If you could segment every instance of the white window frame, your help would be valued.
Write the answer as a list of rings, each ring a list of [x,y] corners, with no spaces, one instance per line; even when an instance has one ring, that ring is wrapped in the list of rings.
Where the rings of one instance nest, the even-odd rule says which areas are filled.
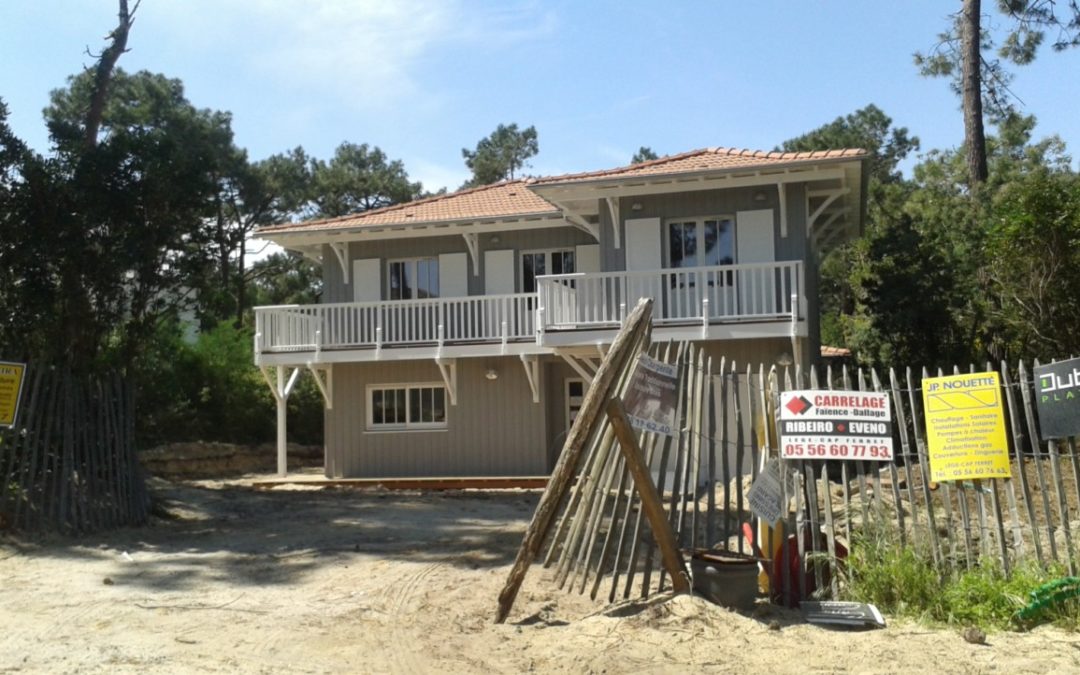
[[[404,263],[412,266],[412,269],[416,282],[419,278],[417,264],[421,262],[433,262],[435,265],[435,279],[439,286],[438,291],[435,296],[430,296],[436,298],[441,297],[442,292],[441,283],[439,276],[439,256],[424,256],[388,259],[386,261],[386,296],[387,300],[391,300],[391,294],[393,289],[392,284],[391,265]],[[401,300],[421,300],[430,298],[400,298],[394,301]]]
[[[445,430],[448,428],[449,410],[449,396],[444,382],[411,382],[407,383],[393,383],[371,384],[367,385],[365,396],[366,418],[366,430],[370,432],[399,432]],[[439,389],[443,391],[444,411],[444,419],[440,422],[410,422],[411,404],[410,389]],[[375,391],[387,391],[390,390],[405,390],[405,423],[379,424],[374,423],[374,414],[373,395]]]
[[[577,407],[577,410],[580,415],[580,410],[589,389],[589,385],[583,378],[575,377],[567,377],[564,381],[564,417],[567,431],[571,428],[573,421],[571,417],[572,408],[571,403],[570,384],[579,382],[582,386],[582,392],[581,401]]]
[[[670,240],[670,224],[694,222],[696,226],[696,235],[700,243],[704,238],[704,222],[709,221],[727,221],[731,222],[732,235],[731,242],[732,264],[738,264],[738,246],[737,242],[738,230],[736,216],[731,214],[676,217],[667,218],[662,221],[661,233],[665,267],[669,269],[694,269],[687,267],[674,268]],[[699,265],[700,268],[706,265]]]
[[[518,277],[518,286],[519,292],[525,292],[525,268],[523,260],[525,255],[535,255],[540,254],[544,255],[545,272],[543,276],[554,274],[552,262],[552,255],[557,253],[562,254],[570,253],[574,258],[574,269],[577,270],[577,254],[575,246],[567,247],[523,250],[519,251],[518,258],[520,270]]]

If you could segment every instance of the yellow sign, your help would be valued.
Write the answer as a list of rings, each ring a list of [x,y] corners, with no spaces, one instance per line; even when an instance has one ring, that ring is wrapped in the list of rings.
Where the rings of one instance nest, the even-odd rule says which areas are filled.
[[[0,361],[0,427],[10,427],[14,425],[22,390],[25,368],[25,364],[20,363]]]
[[[935,482],[1010,477],[1010,465],[998,375],[995,371],[969,374],[923,379],[923,398],[931,475],[931,480]]]

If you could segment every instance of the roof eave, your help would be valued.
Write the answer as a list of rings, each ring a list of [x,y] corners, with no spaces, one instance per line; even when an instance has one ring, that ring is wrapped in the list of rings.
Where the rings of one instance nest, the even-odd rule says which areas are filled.
[[[307,237],[325,235],[329,238],[336,238],[346,235],[357,235],[381,233],[388,230],[399,231],[418,231],[435,229],[440,230],[466,227],[471,225],[510,224],[523,222],[550,219],[563,219],[563,214],[560,209],[520,214],[507,214],[433,221],[425,221],[330,227],[303,227],[302,223],[290,228],[272,229],[257,229],[252,233],[255,238],[270,239],[281,236],[289,238],[300,236]]]
[[[553,190],[584,187],[611,188],[629,184],[678,181],[693,182],[706,178],[726,174],[734,174],[761,175],[766,183],[769,174],[778,173],[788,173],[793,169],[812,170],[816,167],[856,162],[863,163],[870,157],[864,154],[837,157],[805,159],[766,164],[716,168],[691,171],[614,176],[558,181],[539,181],[528,184],[528,188],[542,196],[544,191],[549,189]]]

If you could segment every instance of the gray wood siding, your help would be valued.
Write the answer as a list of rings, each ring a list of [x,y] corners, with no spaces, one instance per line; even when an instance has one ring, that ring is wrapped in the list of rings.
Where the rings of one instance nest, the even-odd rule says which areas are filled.
[[[333,388],[335,407],[325,413],[326,474],[331,477],[469,476],[547,475],[548,469],[548,419],[546,402],[533,403],[523,367],[518,357],[458,359],[458,405],[447,405],[448,429],[439,431],[371,432],[367,430],[367,385],[442,382],[433,360],[335,364]],[[500,375],[495,381],[485,379],[486,370],[494,367]],[[543,387],[545,369],[541,367],[541,383]]]
[[[515,250],[515,284],[520,286],[520,251],[539,249],[572,248],[577,245],[596,243],[591,236],[573,227],[557,227],[532,230],[509,231],[480,235],[479,240],[480,273],[475,275],[471,256],[468,262],[468,291],[470,296],[483,295],[485,287],[483,256],[485,250]],[[355,242],[349,244],[349,259],[350,271],[353,260],[364,258],[379,258],[381,262],[382,292],[384,300],[387,295],[387,259],[430,257],[448,253],[467,253],[468,249],[461,235],[422,237]],[[328,246],[324,246],[323,254],[324,280],[323,303],[352,302],[352,285],[343,283],[341,269],[336,257]]]

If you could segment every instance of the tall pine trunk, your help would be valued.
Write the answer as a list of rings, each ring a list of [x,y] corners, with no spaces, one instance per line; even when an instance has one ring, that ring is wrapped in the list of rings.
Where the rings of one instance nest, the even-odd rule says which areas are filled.
[[[988,174],[982,103],[981,62],[980,40],[981,28],[981,0],[964,0],[961,21],[962,77],[962,99],[967,159],[969,174],[969,185],[973,193],[987,178]]]

